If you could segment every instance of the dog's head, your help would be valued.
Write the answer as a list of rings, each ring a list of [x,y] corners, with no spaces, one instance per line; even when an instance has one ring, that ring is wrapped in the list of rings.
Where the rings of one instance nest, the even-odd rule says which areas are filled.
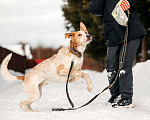
[[[71,46],[77,46],[75,47],[80,46],[85,46],[89,43],[91,43],[89,42],[93,39],[92,38],[90,34],[89,35],[85,25],[81,22],[80,23],[80,31],[70,33],[66,33],[65,35],[65,39],[68,38],[72,39],[71,40],[70,42]]]

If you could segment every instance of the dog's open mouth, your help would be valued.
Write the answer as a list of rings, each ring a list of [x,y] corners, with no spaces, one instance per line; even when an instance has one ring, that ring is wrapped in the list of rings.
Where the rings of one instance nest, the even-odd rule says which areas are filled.
[[[87,37],[87,42],[90,42],[92,39],[92,37],[88,38]]]

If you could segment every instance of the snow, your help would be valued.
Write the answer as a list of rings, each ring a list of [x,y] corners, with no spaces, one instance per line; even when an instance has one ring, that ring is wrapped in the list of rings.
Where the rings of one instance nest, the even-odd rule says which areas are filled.
[[[31,48],[29,44],[25,44],[25,55],[27,58],[28,59],[32,59],[33,57],[31,52]]]
[[[20,81],[11,83],[6,82],[1,76],[0,79],[0,120],[35,120],[33,119],[40,120],[96,120],[150,120],[150,91],[149,93],[150,87],[150,61],[145,62],[136,64],[133,69],[134,81],[134,94],[133,101],[134,99],[135,108],[128,109],[118,108],[112,108],[110,105],[106,106],[106,103],[110,96],[109,91],[107,91],[101,95],[92,103],[86,107],[75,111],[53,112],[50,110],[53,108],[61,107],[65,108],[69,108],[70,106],[65,93],[65,82],[51,82],[48,86],[43,87],[43,94],[41,99],[37,102],[32,105],[33,109],[41,111],[40,112],[28,113],[23,111],[18,105],[22,100],[26,99],[26,95]],[[90,94],[87,90],[86,81],[82,79],[73,83],[69,83],[69,91],[71,98],[74,103],[76,107],[82,105],[89,100],[95,95],[108,85],[106,69],[102,73],[94,71],[85,70],[83,71],[90,75],[93,85],[93,89]],[[11,73],[16,74],[12,70]],[[16,73],[19,74],[21,73]]]
[[[1,47],[5,48],[18,54],[22,56],[24,56],[24,52],[22,48],[22,45],[20,44],[1,44]]]
[[[24,49],[23,51],[23,47],[22,44],[1,44],[1,47],[5,48],[9,50],[22,56],[26,56],[28,60],[29,59],[33,59],[31,58],[33,57],[31,53],[31,48],[29,44],[25,44]]]

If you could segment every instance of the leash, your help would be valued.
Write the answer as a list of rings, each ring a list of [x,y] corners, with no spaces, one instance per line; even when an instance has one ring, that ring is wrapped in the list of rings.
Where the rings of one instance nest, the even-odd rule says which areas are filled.
[[[101,94],[112,87],[115,83],[118,77],[120,72],[123,65],[124,60],[126,52],[127,45],[128,31],[128,21],[127,24],[127,28],[126,29],[124,42],[123,49],[121,57],[121,59],[118,71],[116,76],[114,82],[105,88],[99,93],[93,97],[93,98],[83,105],[79,107],[75,108],[74,109],[74,105],[71,99],[70,98],[68,90],[68,83],[70,74],[73,67],[75,58],[72,60],[70,70],[69,71],[67,80],[66,85],[66,92],[68,100],[72,107],[73,108],[65,108],[67,109],[63,108],[52,108],[52,111],[62,111],[71,110],[75,110],[79,109],[88,105],[93,101]],[[130,14],[129,10],[127,11],[128,15],[128,19],[129,18],[129,14]]]
[[[73,59],[71,62],[71,66],[68,74],[66,85],[66,92],[68,100],[72,107],[73,109],[74,107],[74,105],[69,95],[68,88],[69,77],[74,64],[74,63]],[[52,111],[54,111],[53,109]]]

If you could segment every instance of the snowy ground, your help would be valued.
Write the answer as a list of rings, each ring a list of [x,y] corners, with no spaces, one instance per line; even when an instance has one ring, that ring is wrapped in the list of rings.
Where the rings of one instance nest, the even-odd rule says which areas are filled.
[[[110,96],[109,91],[107,91],[97,98],[93,103],[86,107],[79,110],[74,111],[56,112],[52,112],[51,109],[57,107],[61,107],[66,108],[70,107],[66,97],[65,90],[65,83],[53,82],[43,88],[43,95],[39,102],[33,104],[32,106],[35,110],[39,110],[41,112],[28,113],[23,111],[18,105],[22,100],[26,99],[26,95],[20,81],[11,83],[9,83],[2,79],[0,75],[0,120],[56,120],[60,120],[58,119],[65,120],[107,120],[150,120],[150,91],[149,93],[150,87],[150,61],[148,61],[144,63],[139,63],[133,68],[134,82],[134,98],[135,108],[131,109],[117,109],[110,106],[106,106],[106,102]],[[101,73],[93,71],[86,70],[84,71],[90,75],[93,85],[93,89],[92,93],[88,93],[85,80],[81,79],[74,83],[69,84],[69,91],[72,99],[76,107],[82,105],[99,92],[106,86],[108,85],[108,83],[106,75],[106,71]]]

